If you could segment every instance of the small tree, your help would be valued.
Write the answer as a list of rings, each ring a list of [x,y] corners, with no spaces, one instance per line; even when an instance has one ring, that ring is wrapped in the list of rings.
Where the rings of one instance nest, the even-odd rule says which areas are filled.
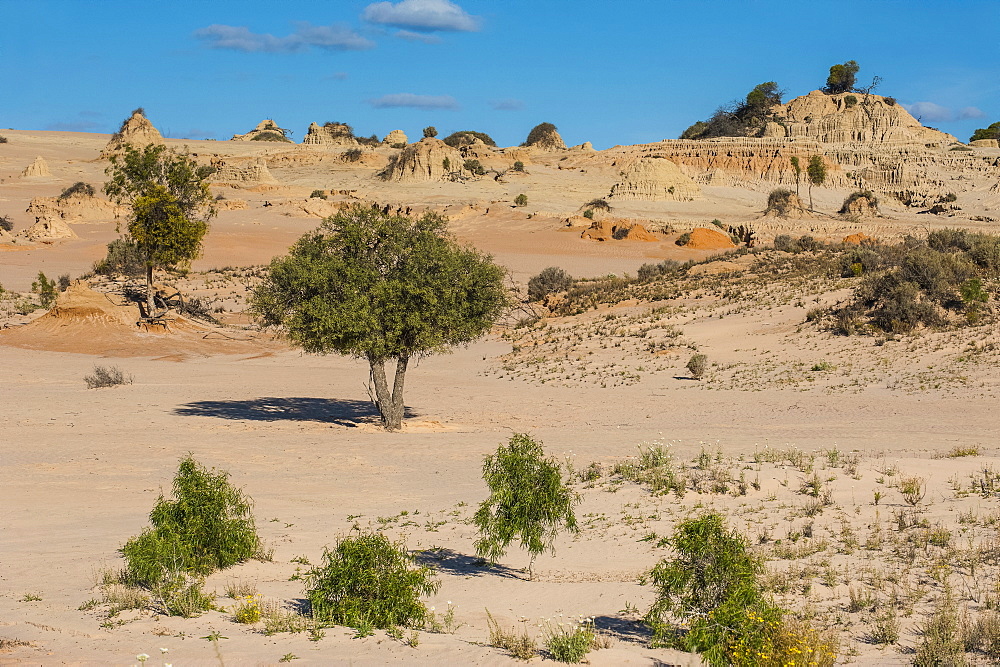
[[[554,551],[554,539],[561,529],[578,532],[573,506],[579,498],[563,483],[558,462],[553,458],[545,458],[542,446],[526,434],[513,434],[507,446],[501,445],[494,455],[486,457],[483,467],[483,476],[490,490],[490,496],[481,503],[473,518],[481,536],[475,543],[476,553],[494,563],[502,557],[513,539],[519,539],[522,545],[531,555],[528,568],[529,578],[533,580],[533,565],[535,557],[547,550]]]
[[[795,156],[791,156],[790,161],[795,175],[796,183],[796,197],[800,196],[800,185],[802,169],[799,157]]]
[[[692,378],[701,380],[708,368],[708,360],[706,355],[702,354],[694,354],[689,360],[686,366],[687,370],[691,373]]]
[[[420,596],[434,594],[441,584],[433,579],[434,573],[430,568],[416,566],[414,559],[402,543],[393,543],[380,533],[369,533],[340,539],[333,551],[324,550],[322,564],[310,570],[306,577],[306,593],[315,620],[321,625],[334,624],[356,627],[366,623],[377,628],[422,625],[427,615],[427,608],[420,600]]]
[[[528,199],[527,195],[522,193],[516,196],[514,200],[514,205],[517,207],[525,207],[528,203]]]
[[[809,183],[810,211],[813,209],[812,186],[820,186],[826,181],[827,171],[825,164],[821,155],[814,155],[810,157],[806,170]]]
[[[209,166],[200,166],[188,155],[175,153],[162,145],[150,145],[140,149],[126,144],[124,154],[110,157],[111,164],[104,172],[110,177],[103,189],[114,202],[131,204],[132,211],[126,227],[126,237],[134,242],[145,263],[147,286],[147,313],[154,312],[153,273],[156,268],[170,268],[188,263],[200,254],[209,219],[215,215],[207,179],[216,170]]]
[[[854,89],[856,81],[856,75],[859,71],[860,67],[856,61],[851,60],[841,64],[836,64],[830,67],[829,74],[824,92],[831,94],[850,92]]]
[[[263,326],[282,325],[288,338],[307,352],[323,354],[334,352],[368,360],[375,402],[386,430],[399,430],[404,412],[403,385],[409,361],[420,356],[445,352],[457,345],[470,343],[487,332],[509,303],[502,270],[489,256],[456,244],[446,231],[447,218],[431,212],[419,218],[384,213],[381,209],[356,205],[325,220],[318,230],[305,234],[292,247],[288,255],[273,260],[262,283],[254,291],[250,300],[251,311]],[[386,380],[386,363],[395,360],[395,377],[391,387]]]
[[[970,142],[974,141],[987,139],[1000,140],[1000,122],[997,122],[990,125],[986,128],[982,128],[976,129],[970,138]]]
[[[432,126],[428,126],[423,129],[423,138],[435,138],[438,134],[436,127]]]

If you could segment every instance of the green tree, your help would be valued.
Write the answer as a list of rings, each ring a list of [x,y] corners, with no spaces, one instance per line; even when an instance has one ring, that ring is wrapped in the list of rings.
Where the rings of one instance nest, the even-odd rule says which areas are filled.
[[[810,157],[806,170],[809,183],[810,211],[813,209],[812,186],[821,186],[825,182],[827,174],[827,169],[825,164],[821,155],[814,155]]]
[[[856,61],[851,60],[841,64],[836,64],[830,67],[829,75],[827,81],[824,91],[829,94],[834,94],[854,91],[856,76],[860,68]]]
[[[150,315],[154,310],[152,282],[154,269],[185,265],[200,254],[209,219],[215,215],[207,179],[216,170],[212,167],[199,165],[189,155],[176,153],[161,145],[150,145],[140,149],[127,144],[123,154],[110,157],[111,164],[104,172],[110,177],[104,186],[105,193],[116,202],[130,205],[132,210],[126,226],[126,238],[134,242],[145,264],[147,284],[147,311]]]
[[[386,430],[399,430],[404,412],[403,393],[405,375],[410,359],[442,352],[477,339],[487,332],[507,306],[508,298],[504,283],[505,272],[489,256],[459,245],[446,233],[447,218],[431,212],[417,218],[384,213],[380,209],[358,205],[327,218],[319,228],[302,236],[291,248],[288,255],[273,259],[262,283],[253,292],[249,306],[260,324],[283,327],[288,338],[307,352],[323,354],[334,352],[368,360],[376,405]],[[386,363],[395,360],[395,376],[391,388],[386,377]]]
[[[573,506],[579,498],[563,482],[558,462],[553,458],[545,458],[542,446],[526,434],[513,434],[507,446],[501,445],[494,455],[486,457],[483,467],[483,476],[490,490],[490,496],[481,503],[474,517],[474,522],[480,531],[481,537],[475,544],[476,553],[494,563],[503,556],[510,543],[517,538],[530,555],[529,578],[533,578],[533,565],[535,557],[547,550],[554,550],[554,540],[560,529],[578,532]]]
[[[554,124],[547,122],[543,122],[531,129],[525,141],[521,146],[530,146],[541,143],[545,143],[550,137],[557,132],[557,128]]]
[[[791,164],[795,174],[796,182],[796,197],[800,196],[800,184],[802,169],[800,161],[797,156],[792,156],[790,159]]]
[[[423,138],[432,138],[437,136],[438,134],[436,127],[432,126],[428,126],[423,129]]]
[[[976,129],[974,133],[970,138],[970,142],[973,141],[985,139],[989,139],[1000,140],[1000,122],[997,122],[990,125],[986,128],[982,128]]]

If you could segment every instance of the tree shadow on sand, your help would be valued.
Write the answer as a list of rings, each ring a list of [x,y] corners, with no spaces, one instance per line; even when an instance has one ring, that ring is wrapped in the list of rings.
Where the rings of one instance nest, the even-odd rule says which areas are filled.
[[[603,615],[594,617],[595,626],[603,632],[612,636],[619,641],[635,643],[648,644],[652,636],[651,629],[639,620],[632,620],[619,616]]]
[[[195,401],[176,407],[173,413],[182,416],[193,416],[214,417],[223,419],[257,421],[311,421],[353,427],[366,423],[378,423],[380,419],[378,411],[370,401],[300,397],[262,397],[246,400]],[[412,417],[417,415],[407,408],[403,417]]]
[[[413,552],[415,559],[420,564],[446,572],[466,576],[483,576],[490,575],[508,578],[527,579],[527,574],[519,570],[501,565],[490,564],[475,556],[466,555],[447,548],[437,548]]]

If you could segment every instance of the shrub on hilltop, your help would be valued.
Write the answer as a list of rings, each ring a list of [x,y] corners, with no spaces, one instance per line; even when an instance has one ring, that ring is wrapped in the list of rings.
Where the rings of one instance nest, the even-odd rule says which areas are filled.
[[[972,136],[970,138],[970,142],[973,141],[987,139],[1000,140],[1000,122],[997,122],[990,125],[986,128],[982,128],[976,129]]]
[[[486,133],[475,131],[459,131],[451,134],[443,140],[446,144],[455,148],[459,148],[463,146],[471,145],[477,138],[489,146],[496,146],[495,141]]]
[[[722,106],[706,121],[699,121],[688,128],[680,135],[680,139],[701,139],[728,136],[761,136],[766,124],[773,116],[771,109],[776,105],[781,104],[783,92],[773,80],[756,85],[742,100],[737,100]]]

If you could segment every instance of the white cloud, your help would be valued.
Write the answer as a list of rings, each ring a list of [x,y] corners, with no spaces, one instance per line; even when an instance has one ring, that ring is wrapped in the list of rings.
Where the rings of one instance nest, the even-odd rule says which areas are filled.
[[[284,37],[280,37],[267,33],[255,33],[243,26],[232,26],[216,24],[195,31],[195,37],[204,41],[209,48],[224,49],[246,52],[284,53],[301,51],[311,47],[327,50],[362,50],[374,47],[373,43],[345,25],[314,26],[306,22],[296,22],[296,31]]]
[[[459,106],[456,100],[448,95],[433,96],[429,95],[419,95],[410,93],[387,94],[377,99],[369,100],[369,104],[376,108],[390,108],[405,107],[421,109],[440,109],[457,110]]]
[[[473,32],[478,30],[480,22],[478,17],[470,15],[459,6],[449,0],[402,0],[396,3],[388,2],[376,2],[366,7],[362,14],[363,19],[371,23],[387,25],[408,30],[424,32],[444,31]]]
[[[952,120],[953,116],[951,109],[932,102],[923,101],[910,104],[901,105],[915,117],[923,121],[930,121],[939,122]]]
[[[978,108],[973,106],[965,107],[959,110],[957,115],[959,120],[974,119],[985,118],[986,114]]]
[[[395,37],[410,41],[419,41],[424,43],[433,44],[440,43],[441,39],[439,36],[431,34],[415,32],[407,30],[399,30],[394,35]]]
[[[524,103],[522,100],[511,98],[506,99],[494,100],[489,102],[490,106],[495,110],[502,111],[519,111],[524,109]]]

